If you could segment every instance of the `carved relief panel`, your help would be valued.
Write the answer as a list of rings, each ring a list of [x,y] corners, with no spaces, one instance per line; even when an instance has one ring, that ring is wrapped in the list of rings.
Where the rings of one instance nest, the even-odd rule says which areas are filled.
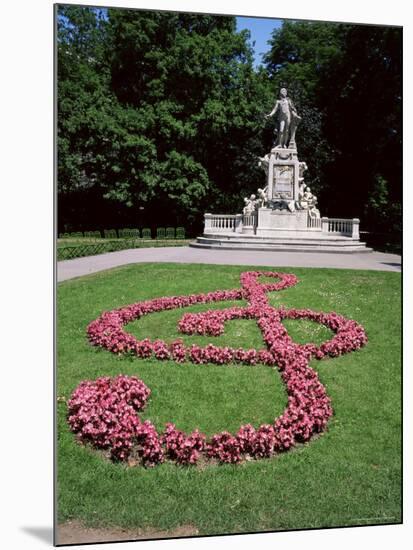
[[[272,199],[294,199],[294,165],[275,165],[273,173]]]

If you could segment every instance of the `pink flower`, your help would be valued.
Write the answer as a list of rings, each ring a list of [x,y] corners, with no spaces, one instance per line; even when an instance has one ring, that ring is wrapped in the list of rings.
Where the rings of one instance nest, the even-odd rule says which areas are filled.
[[[270,425],[264,424],[256,428],[248,424],[240,428],[235,436],[225,431],[212,437],[209,441],[197,429],[188,436],[169,423],[161,437],[149,421],[142,423],[136,413],[144,407],[151,391],[136,377],[99,378],[95,381],[84,381],[78,386],[69,402],[69,425],[81,441],[90,443],[97,448],[109,449],[113,458],[124,461],[136,447],[144,465],[151,466],[160,463],[166,457],[181,464],[195,464],[201,455],[229,463],[238,463],[244,455],[262,459],[292,448],[296,442],[308,441],[314,434],[324,430],[333,412],[329,398],[316,373],[308,364],[312,358],[334,357],[359,349],[367,343],[366,332],[356,321],[346,319],[336,313],[325,313],[304,309],[273,307],[268,303],[267,293],[294,286],[298,281],[294,274],[256,272],[241,273],[241,289],[215,291],[204,294],[156,298],[104,313],[87,327],[87,333],[90,343],[118,354],[123,353],[133,354],[140,358],[170,359],[180,363],[187,361],[197,364],[214,363],[220,365],[232,363],[276,365],[286,386],[289,404],[283,414]],[[186,347],[180,338],[169,345],[161,340],[152,341],[147,338],[140,341],[123,329],[124,325],[143,316],[155,312],[226,300],[248,300],[247,306],[183,314],[178,326],[181,333],[219,336],[224,332],[225,322],[235,319],[255,319],[261,331],[266,349],[259,350],[216,346],[211,343],[204,347],[196,345]],[[300,345],[293,342],[282,322],[285,319],[306,319],[325,325],[335,334],[330,340],[318,346],[311,343]],[[259,280],[260,276],[273,277],[278,281],[263,284]]]

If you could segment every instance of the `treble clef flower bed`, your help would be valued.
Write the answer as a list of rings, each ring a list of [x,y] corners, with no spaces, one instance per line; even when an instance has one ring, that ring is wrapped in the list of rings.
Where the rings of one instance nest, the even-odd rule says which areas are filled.
[[[142,422],[137,413],[144,409],[151,392],[140,379],[132,376],[103,377],[93,381],[84,381],[78,386],[69,402],[69,425],[80,441],[91,443],[95,448],[108,450],[113,459],[125,461],[133,454],[146,466],[153,466],[169,459],[181,464],[194,464],[201,458],[218,460],[224,463],[237,463],[246,458],[266,458],[291,449],[295,444],[309,441],[312,435],[323,432],[332,413],[330,400],[316,373],[308,364],[312,358],[334,357],[359,349],[368,342],[365,331],[358,323],[334,313],[323,313],[305,309],[291,309],[270,306],[266,293],[294,286],[298,282],[295,275],[271,272],[245,272],[241,274],[241,288],[186,296],[165,297],[144,301],[105,313],[88,326],[87,332],[90,343],[118,354],[131,354],[141,358],[153,358],[178,362],[255,365],[259,363],[278,368],[287,391],[288,404],[283,414],[271,424],[264,424],[255,429],[251,424],[242,425],[235,435],[225,431],[212,436],[209,440],[197,430],[187,435],[168,422],[164,431],[159,433],[150,421]],[[150,313],[186,307],[196,304],[232,300],[248,300],[247,306],[184,314],[179,323],[181,333],[217,336],[224,332],[225,322],[234,319],[255,319],[261,331],[267,349],[263,350],[223,347],[210,344],[204,347],[196,345],[186,346],[180,338],[169,344],[161,340],[138,339],[123,330],[125,325]],[[294,343],[282,323],[283,319],[307,319],[326,326],[335,333],[332,339],[320,345]],[[261,276],[277,278],[276,283],[262,283],[258,280]]]

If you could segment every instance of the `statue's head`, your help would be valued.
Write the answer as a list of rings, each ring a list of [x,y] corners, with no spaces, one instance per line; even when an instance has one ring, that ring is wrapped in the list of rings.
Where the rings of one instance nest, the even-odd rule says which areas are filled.
[[[255,200],[256,198],[256,197],[253,193],[250,198],[250,200]]]
[[[287,97],[287,89],[285,88],[281,88],[280,91],[280,96],[283,98]]]

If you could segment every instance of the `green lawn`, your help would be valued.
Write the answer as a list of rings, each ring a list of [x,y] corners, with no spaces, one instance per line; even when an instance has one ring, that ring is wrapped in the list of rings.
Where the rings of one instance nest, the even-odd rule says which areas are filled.
[[[315,527],[401,522],[401,409],[401,325],[400,274],[388,272],[288,268],[279,270],[296,274],[300,282],[294,287],[270,295],[271,304],[335,312],[362,323],[370,341],[362,350],[338,358],[312,362],[332,400],[334,414],[323,436],[278,457],[236,465],[181,467],[167,462],[152,469],[132,468],[108,462],[97,453],[76,443],[66,423],[67,404],[58,400],[58,513],[60,522],[76,518],[89,525],[139,528],[172,529],[182,525],[193,525],[203,534],[310,528]],[[243,422],[258,424],[271,421],[285,409],[286,394],[277,370],[262,366],[224,366],[183,364],[118,357],[104,350],[91,347],[86,340],[86,325],[104,311],[145,299],[239,287],[239,274],[255,267],[160,264],[140,264],[123,267],[58,284],[58,397],[68,398],[81,380],[122,373],[140,377],[153,391],[143,417],[151,419],[161,431],[167,421],[175,422],[178,428],[189,431],[198,427],[208,435],[225,429],[235,432]],[[170,341],[179,336],[176,323],[184,312],[205,310],[205,305],[153,314],[128,325],[127,329],[140,337],[161,338]],[[225,334],[217,338],[202,336],[183,336],[184,342],[211,343],[263,348],[261,336],[254,320],[240,320],[227,322]],[[331,337],[329,330],[312,322],[285,320],[290,335],[298,342],[312,341],[319,343]],[[206,307],[229,307],[228,302]]]

